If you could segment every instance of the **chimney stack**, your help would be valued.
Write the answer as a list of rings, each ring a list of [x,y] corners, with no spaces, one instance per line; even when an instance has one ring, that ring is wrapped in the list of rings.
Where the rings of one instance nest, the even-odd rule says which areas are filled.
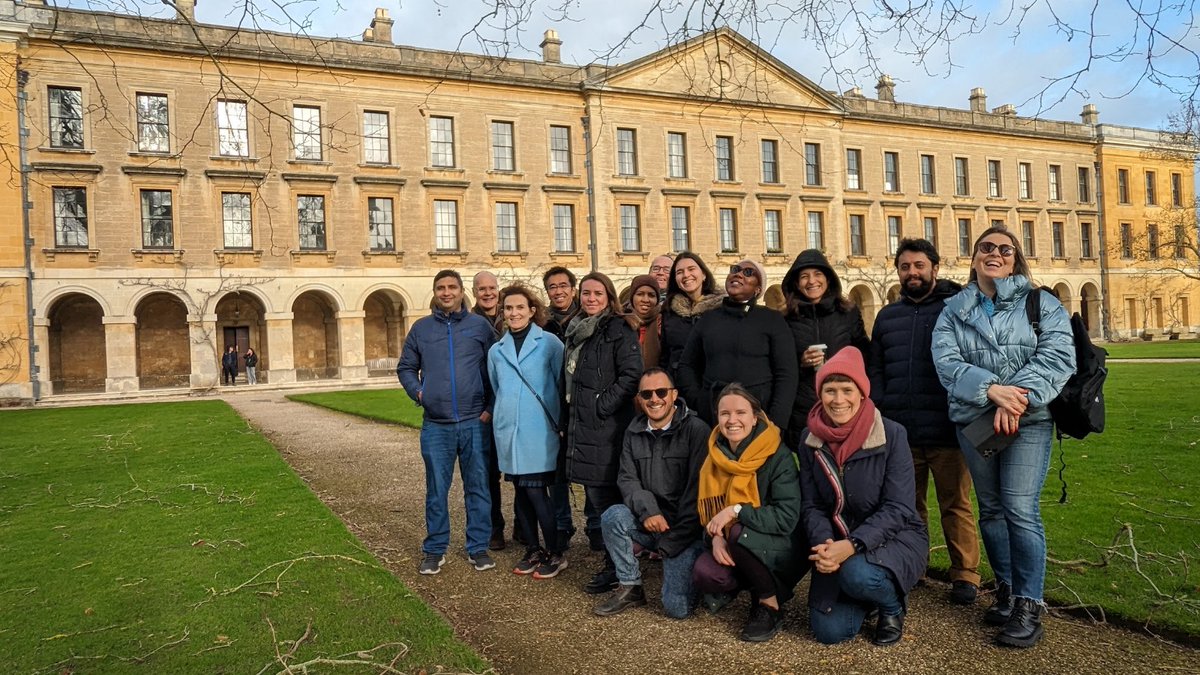
[[[546,63],[561,63],[561,48],[562,42],[559,38],[556,30],[552,29],[547,29],[544,34],[544,38],[540,45],[543,51],[543,61]]]
[[[391,25],[397,23],[388,16],[388,10],[382,7],[376,7],[376,15],[371,21],[371,28],[367,29],[372,35],[362,34],[362,40],[370,42],[382,42],[387,44],[391,44]]]
[[[970,111],[978,113],[987,113],[987,96],[983,87],[972,88],[969,99],[970,105]]]
[[[1081,120],[1084,125],[1095,125],[1099,123],[1099,113],[1097,107],[1093,104],[1088,103],[1084,106],[1081,113]]]
[[[894,82],[889,75],[885,74],[880,76],[876,88],[878,101],[895,102],[895,95],[894,97],[895,87]]]
[[[175,4],[177,12],[176,20],[181,21],[185,21],[191,23],[195,23],[195,6],[199,0],[175,0]]]
[[[863,93],[861,87],[855,86],[850,89],[845,91],[843,95],[844,97],[855,98],[863,98]]]
[[[992,110],[993,115],[994,114],[1005,116],[1015,116],[1017,112],[1014,104],[1004,104]]]

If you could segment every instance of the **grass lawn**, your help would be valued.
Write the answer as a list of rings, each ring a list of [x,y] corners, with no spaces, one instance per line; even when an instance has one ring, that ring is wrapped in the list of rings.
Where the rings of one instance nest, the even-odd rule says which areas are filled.
[[[1107,420],[1105,432],[1082,440],[1063,440],[1069,501],[1060,505],[1059,459],[1057,440],[1042,500],[1050,561],[1047,571],[1046,596],[1058,605],[1086,605],[1098,616],[1097,605],[1106,613],[1152,629],[1200,635],[1200,400],[1195,393],[1200,364],[1112,364],[1106,387]],[[944,569],[949,566],[936,516],[931,524],[931,541],[943,547],[932,555],[933,566]],[[937,504],[931,492],[927,504]]]
[[[0,642],[6,672],[258,673],[282,671],[316,659],[371,661],[375,667],[316,665],[319,671],[385,672],[378,663],[405,672],[483,670],[489,665],[455,639],[449,626],[373,559],[267,443],[221,401],[0,412]]]
[[[397,387],[393,389],[378,389],[355,391],[342,391],[289,395],[287,399],[319,406],[383,422],[402,425],[418,429],[421,427],[423,411],[410,399],[402,388]]]
[[[1119,343],[1099,344],[1107,350],[1110,358],[1132,359],[1139,358],[1200,358],[1200,340],[1174,340],[1149,342],[1135,341]]]

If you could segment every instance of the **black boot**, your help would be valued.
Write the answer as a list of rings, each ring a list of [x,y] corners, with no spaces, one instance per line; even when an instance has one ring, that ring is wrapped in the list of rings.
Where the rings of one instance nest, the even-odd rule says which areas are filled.
[[[889,646],[899,642],[903,634],[904,612],[892,616],[886,615],[880,612],[878,618],[874,637],[872,643],[878,646]]]
[[[1042,619],[1044,611],[1044,607],[1040,601],[1023,597],[1019,597],[1014,600],[1011,615],[1000,632],[994,640],[999,644],[1019,648],[1028,648],[1036,645],[1043,635]]]
[[[613,595],[603,603],[594,608],[594,613],[599,616],[612,616],[632,607],[638,607],[647,604],[642,584],[632,585],[621,584]]]
[[[1013,600],[1011,594],[1011,587],[1006,582],[998,581],[993,604],[985,612],[983,621],[989,625],[1000,626],[1004,625],[1010,618],[1013,608]]]
[[[740,636],[743,641],[754,642],[764,642],[769,640],[777,634],[782,627],[783,621],[783,614],[781,609],[772,608],[764,604],[755,602],[748,620]]]
[[[585,593],[594,594],[606,593],[616,588],[619,583],[615,569],[606,565],[603,569],[596,573],[590,581],[585,585],[584,589]]]

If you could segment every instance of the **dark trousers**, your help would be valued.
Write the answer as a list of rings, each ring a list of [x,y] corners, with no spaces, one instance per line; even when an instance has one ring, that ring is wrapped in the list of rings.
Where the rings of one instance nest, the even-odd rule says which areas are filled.
[[[590,533],[592,528],[593,514],[595,518],[595,528],[597,533],[601,533],[600,524],[601,515],[610,507],[622,503],[622,497],[619,488],[615,485],[605,485],[603,486],[585,486],[585,514],[587,518],[587,527]],[[616,569],[614,564],[606,549],[603,554],[605,558],[604,565],[605,569]]]
[[[529,487],[517,486],[515,490],[515,506],[517,525],[525,540],[527,550],[542,548],[554,554],[562,553],[562,547],[552,505],[547,486]],[[543,545],[539,546],[538,530],[540,525]]]
[[[752,552],[739,544],[741,526],[737,525],[730,531],[730,537],[727,541],[727,549],[735,564],[732,568],[716,562],[710,549],[704,551],[697,560],[693,569],[693,587],[701,593],[735,593],[743,589],[748,590],[758,599],[773,597],[779,594],[774,576],[769,568]]]
[[[236,367],[230,367],[222,366],[222,380],[224,384],[236,384],[237,371]]]
[[[503,533],[505,526],[505,520],[502,512],[501,473],[498,463],[498,458],[492,432],[492,425],[488,423],[483,425],[488,447],[487,451],[488,457],[488,485],[491,501],[491,507],[490,516],[493,535]],[[516,508],[514,503],[514,514]]]

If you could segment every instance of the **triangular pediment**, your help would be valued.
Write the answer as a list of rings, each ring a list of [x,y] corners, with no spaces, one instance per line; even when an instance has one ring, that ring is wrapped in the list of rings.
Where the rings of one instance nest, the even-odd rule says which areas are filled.
[[[635,61],[608,70],[598,85],[615,90],[631,90],[669,95],[727,100],[733,102],[815,109],[841,110],[840,100],[730,28],[720,28],[682,43],[660,50]]]

